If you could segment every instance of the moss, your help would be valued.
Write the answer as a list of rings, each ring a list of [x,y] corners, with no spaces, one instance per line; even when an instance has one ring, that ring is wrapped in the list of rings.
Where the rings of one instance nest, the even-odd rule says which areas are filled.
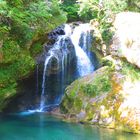
[[[94,108],[92,104],[88,103],[85,109],[86,113],[86,117],[85,120],[87,121],[91,121],[93,118],[94,113],[95,115],[94,111],[95,112]]]
[[[93,106],[95,106],[91,103],[89,103],[91,97],[97,97],[105,92],[107,92],[111,91],[112,86],[110,81],[111,75],[109,75],[112,71],[107,67],[105,67],[98,70],[94,73],[86,77],[79,79],[75,81],[66,89],[66,93],[64,97],[63,101],[61,105],[61,109],[66,111],[62,113],[71,114],[76,113],[80,113],[81,110],[85,110],[86,114],[87,112],[87,118],[85,119],[89,120],[91,119],[93,115],[91,115],[94,111]]]
[[[129,78],[133,81],[138,80],[140,80],[140,72],[139,68],[138,68],[135,66],[131,64],[126,61],[122,61],[122,68],[121,73],[127,77],[125,78]]]
[[[74,100],[73,109],[74,107],[74,113],[79,113],[82,107],[82,102],[80,98],[76,97]]]
[[[69,97],[65,94],[64,98],[66,99],[62,101],[60,108],[62,113],[64,113],[64,114],[69,112],[69,111],[73,106],[73,99]]]
[[[114,70],[115,66],[115,61],[111,56],[107,56],[101,59],[101,64],[102,66],[106,66],[110,67],[110,69]]]
[[[6,86],[7,87],[1,88],[0,89],[0,113],[2,110],[6,105],[9,101],[9,99],[15,95],[16,93],[16,88],[17,84],[15,83],[11,84]]]
[[[118,129],[129,132],[138,132],[138,126],[139,126],[137,122],[132,122],[128,123],[128,119],[123,119],[121,118],[121,114],[119,111],[120,105],[123,103],[124,99],[123,94],[121,94],[122,88],[122,83],[124,79],[119,79],[118,75],[120,74],[107,67],[97,70],[95,73],[78,80],[77,80],[73,83],[67,89],[67,96],[72,98],[70,100],[66,100],[69,98],[64,98],[63,102],[65,102],[65,104],[61,103],[67,108],[67,110],[66,114],[72,116],[70,115],[75,114],[75,118],[73,115],[72,120],[74,117],[76,121],[78,121],[78,117],[76,120],[77,113],[78,114],[82,111],[84,111],[86,115],[85,116],[81,121],[80,119],[80,121],[92,124],[97,124],[103,127],[113,128]],[[71,91],[74,92],[72,87],[77,90],[76,91],[71,97]],[[130,115],[128,116],[132,116],[134,115]],[[80,83],[77,85],[75,84]]]
[[[104,57],[100,49],[98,49],[102,46],[98,44],[99,48],[94,46],[96,45],[97,46],[93,40],[94,43],[91,45],[94,47],[91,47],[91,51],[95,53],[97,58],[99,62],[100,63],[101,62],[103,57]],[[100,64],[99,64],[99,65],[100,65]]]
[[[79,121],[79,118],[77,116],[81,111],[85,112],[85,116],[79,122],[94,124],[104,127],[111,128],[120,129],[118,130],[135,133],[140,133],[139,129],[140,127],[139,121],[136,117],[136,113],[134,109],[131,110],[128,108],[122,111],[128,111],[128,115],[126,117],[122,117],[122,112],[120,109],[121,105],[125,102],[126,98],[125,99],[126,94],[124,88],[124,82],[128,80],[126,79],[132,80],[132,85],[134,80],[139,81],[140,79],[140,72],[138,68],[127,62],[123,60],[118,62],[121,64],[122,69],[116,70],[114,68],[114,62],[113,65],[113,69],[111,63],[111,67],[107,66],[101,68],[96,71],[92,74],[86,76],[75,81],[67,88],[66,95],[72,99],[68,101],[65,97],[63,101],[65,102],[64,106],[68,109],[66,114],[70,116],[74,114],[75,115],[71,118],[77,120],[75,121]],[[67,101],[66,103],[65,101],[66,99]],[[70,104],[71,106],[68,105]],[[70,117],[68,118],[71,119]]]
[[[38,42],[34,44],[32,48],[31,46],[30,53],[31,51],[31,56],[35,57],[36,56],[41,53],[43,48],[41,43],[39,42]]]
[[[88,84],[85,84],[81,86],[82,89],[85,94],[91,97],[94,97],[101,94],[101,93],[108,92],[110,91],[112,87],[111,84],[110,80],[111,76],[107,71],[106,73],[99,75],[98,75],[94,77],[94,81]]]

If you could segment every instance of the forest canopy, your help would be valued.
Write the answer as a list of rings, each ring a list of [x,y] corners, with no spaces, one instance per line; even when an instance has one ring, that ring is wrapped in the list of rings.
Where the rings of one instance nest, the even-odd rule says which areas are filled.
[[[74,0],[68,1],[70,0],[64,0],[62,3],[62,9],[67,12],[68,16],[68,18],[70,21],[73,20],[78,20],[76,19],[83,20],[89,20],[93,18],[95,18],[102,15],[102,11],[103,12],[107,14],[111,13],[115,13],[113,14],[123,11],[130,11],[139,12],[140,10],[140,1],[138,0]],[[105,16],[104,14],[103,16]]]

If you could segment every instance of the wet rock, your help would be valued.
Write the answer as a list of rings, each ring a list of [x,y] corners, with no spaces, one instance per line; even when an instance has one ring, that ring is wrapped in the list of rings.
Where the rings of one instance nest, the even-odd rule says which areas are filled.
[[[52,45],[46,44],[45,43],[44,48],[45,53],[46,53],[54,46]]]
[[[49,65],[48,68],[48,74],[55,74],[61,71],[62,70],[62,65],[64,65],[63,67],[67,66],[65,65],[68,65],[63,63],[67,62],[71,63],[72,61],[75,57],[75,51],[74,46],[70,38],[71,37],[67,37],[63,36],[59,42],[57,40],[53,45],[47,44],[45,44],[44,47],[44,51],[41,55],[37,57],[37,60],[36,58],[38,64],[42,65],[43,68],[44,64],[44,63],[46,59],[49,55],[53,55],[48,65]]]
[[[86,115],[86,112],[84,111],[82,111],[78,114],[77,115],[78,120],[82,120],[85,119]]]
[[[64,26],[65,25],[62,25],[58,27],[48,34],[48,39],[50,40],[49,43],[49,44],[53,44],[57,41],[58,37],[58,36],[63,35],[65,35]]]

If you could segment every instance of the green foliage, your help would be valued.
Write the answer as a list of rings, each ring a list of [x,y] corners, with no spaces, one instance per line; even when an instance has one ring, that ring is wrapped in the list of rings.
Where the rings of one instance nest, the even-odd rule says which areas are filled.
[[[127,4],[128,10],[138,12],[140,12],[140,1],[138,0],[127,0]]]
[[[40,53],[42,52],[42,44],[39,42],[36,43],[32,46],[34,47],[31,47],[30,51],[32,56],[34,57]]]
[[[78,21],[80,18],[78,14],[79,6],[80,5],[76,4],[76,0],[70,0],[72,1],[66,0],[61,4],[61,6],[62,10],[66,12],[67,13],[67,17],[69,22],[74,21]]]
[[[116,13],[123,11],[125,11],[128,7],[127,0],[121,1],[123,0],[110,0],[112,1],[106,0],[91,0],[93,1],[89,0],[77,0],[78,4],[79,2],[80,7],[79,14],[85,18],[85,19],[89,19],[96,18],[99,20],[104,20],[101,22],[103,22],[113,14]]]
[[[111,85],[110,79],[109,75],[101,75],[103,76],[99,76],[95,77],[94,82],[89,84],[83,85],[82,88],[83,92],[88,95],[93,97],[98,95],[104,92],[109,92],[110,91],[112,86]]]
[[[4,59],[3,57],[3,63],[11,63],[16,60],[20,58],[21,50],[18,44],[17,43],[17,42],[10,40],[5,40],[5,42],[3,44],[2,51]]]
[[[113,33],[111,29],[113,19],[114,15],[115,14],[124,11],[128,10],[135,11],[140,11],[140,2],[137,0],[118,0],[110,0],[112,1],[106,0],[77,0],[78,3],[80,8],[78,14],[83,18],[81,19],[88,20],[95,19],[99,24],[99,29],[101,33],[103,41],[106,45],[109,45],[111,38],[112,37]]]
[[[14,61],[14,63],[10,64],[0,67],[0,84],[4,86],[5,85],[7,85],[13,83],[17,80],[24,77],[25,76],[30,73],[31,69],[32,71],[34,67],[34,62],[33,58],[29,57],[31,56],[27,54],[29,53],[24,53],[26,54],[22,54],[18,60]]]
[[[140,1],[138,0],[104,0],[77,0],[78,3],[80,8],[78,14],[85,20],[96,19],[99,23],[100,24],[99,29],[102,35],[103,41],[108,45],[113,33],[110,29],[111,25],[112,27],[112,23],[111,19],[113,18],[114,14],[124,11],[128,10],[138,12],[140,12]]]
[[[126,61],[125,60],[122,64],[122,71],[121,69],[122,74],[123,74],[127,77],[125,78],[129,78],[133,81],[138,80],[140,80],[140,72],[139,68],[138,68],[135,66],[131,64]]]
[[[97,86],[96,85],[86,84],[88,85],[84,85],[82,88],[84,93],[88,94],[90,96],[96,96]]]
[[[40,52],[42,48],[41,44],[36,41],[41,40],[46,34],[59,25],[63,23],[67,20],[66,18],[66,14],[60,9],[59,2],[58,0],[44,1],[46,0],[0,0],[0,96],[2,101],[2,96],[4,99],[4,94],[9,93],[14,94],[16,89],[17,84],[17,80],[18,80],[28,75],[34,68],[35,62],[33,57],[34,57]],[[31,49],[29,48],[33,45],[36,45]],[[1,107],[1,103],[0,101],[0,105]]]
[[[100,27],[100,31],[102,35],[102,38],[105,44],[108,45],[110,44],[110,40],[111,40],[114,33],[113,32],[111,29],[112,25],[112,23],[109,23],[105,22],[103,23],[102,23]]]
[[[10,36],[16,40],[17,40],[20,45],[24,46],[31,40],[35,38],[38,34],[41,35],[47,32],[48,32],[57,26],[61,24],[66,21],[66,17],[64,13],[60,10],[59,5],[57,0],[53,0],[51,3],[47,3],[43,0],[35,1],[31,1],[27,6],[26,2],[21,0],[22,1],[18,1],[10,2],[4,1],[3,7],[0,10],[2,21],[1,25],[2,24],[7,25],[7,26],[10,30]],[[56,21],[57,19],[57,23]]]

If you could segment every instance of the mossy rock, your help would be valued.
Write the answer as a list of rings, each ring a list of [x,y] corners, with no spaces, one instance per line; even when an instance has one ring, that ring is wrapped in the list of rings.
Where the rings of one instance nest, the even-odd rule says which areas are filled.
[[[139,71],[137,71],[137,69],[126,62],[122,60],[122,67],[123,68],[118,71],[115,70],[110,67],[106,66],[99,69],[93,73],[77,80],[73,82],[70,86],[68,86],[60,108],[61,112],[62,113],[67,115],[67,116],[71,116],[71,114],[75,114],[72,118],[72,120],[80,121],[80,122],[99,125],[99,126],[104,127],[118,129],[122,131],[130,132],[135,133],[140,133],[140,118],[138,114],[140,114],[140,103],[137,101],[140,99],[139,90],[139,85],[140,81],[138,75],[139,75]],[[78,117],[81,112],[84,112],[85,114],[84,118],[80,119]],[[66,110],[68,111],[63,111],[64,108],[68,109]],[[132,74],[136,75],[138,76],[132,76],[134,75]],[[125,85],[128,84],[127,86]],[[70,117],[69,118],[70,121]]]

